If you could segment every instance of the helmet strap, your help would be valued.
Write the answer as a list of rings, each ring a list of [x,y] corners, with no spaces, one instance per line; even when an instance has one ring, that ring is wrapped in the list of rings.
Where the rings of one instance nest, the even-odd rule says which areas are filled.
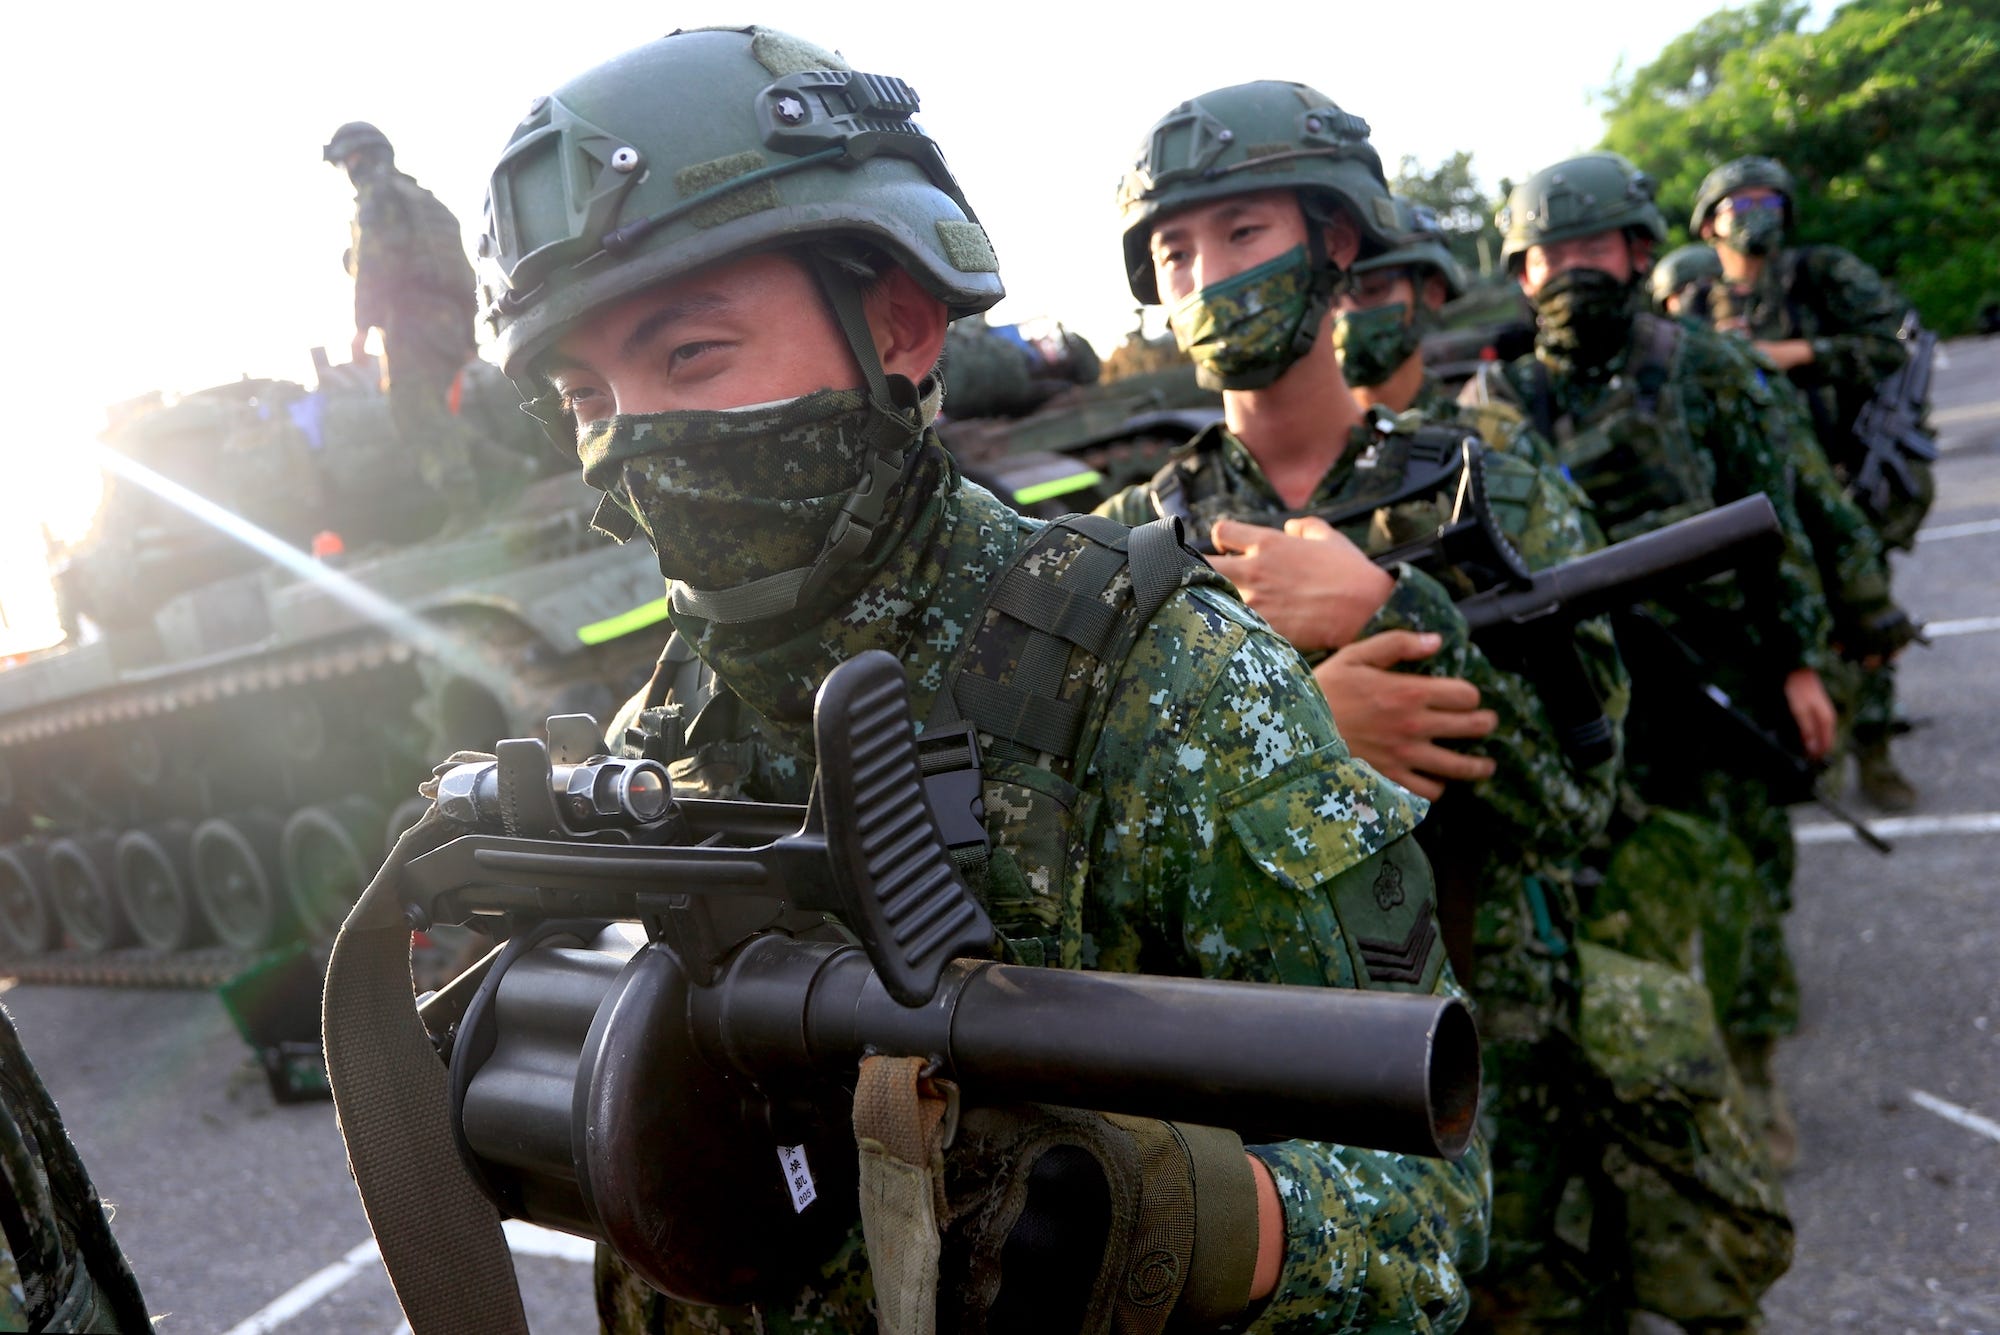
[[[726,590],[698,590],[676,583],[671,594],[673,608],[715,623],[740,623],[789,612],[812,599],[838,569],[863,555],[873,541],[924,428],[922,394],[906,376],[886,374],[867,321],[861,283],[854,269],[813,249],[804,255],[866,380],[870,418],[862,433],[869,449],[865,470],[835,517],[819,555],[809,565],[775,573]]]

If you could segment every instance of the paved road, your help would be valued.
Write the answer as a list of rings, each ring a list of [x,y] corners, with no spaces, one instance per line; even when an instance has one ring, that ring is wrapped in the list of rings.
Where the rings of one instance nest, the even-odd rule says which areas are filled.
[[[1805,986],[1805,1026],[1780,1059],[1801,1123],[1803,1158],[1788,1188],[1799,1227],[1799,1260],[1770,1301],[1776,1335],[1925,1332],[2000,1334],[2000,974],[1999,816],[1903,836],[1891,860],[1836,839],[1812,811],[1800,812],[1805,839],[1793,937]],[[390,1335],[402,1326],[348,1176],[330,1105],[276,1107],[212,995],[19,986],[4,998],[116,1217],[116,1227],[166,1334],[282,1330],[287,1335]],[[1905,697],[1923,725],[1900,746],[1924,793],[1919,817],[1980,817],[2000,810],[2000,496],[2000,339],[1953,345],[1937,386],[1937,417],[1947,447],[1930,534],[1898,569],[1899,586],[1912,611],[1955,632],[1908,656]],[[547,1234],[518,1243],[519,1267],[536,1335],[591,1331],[588,1266],[545,1251],[566,1241]]]

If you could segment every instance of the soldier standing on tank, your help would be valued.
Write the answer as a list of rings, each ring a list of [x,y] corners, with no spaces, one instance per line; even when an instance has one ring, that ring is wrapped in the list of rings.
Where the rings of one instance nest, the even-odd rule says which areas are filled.
[[[1438,426],[1406,412],[1425,381],[1417,343],[1457,276],[1434,225],[1390,199],[1365,123],[1303,85],[1267,81],[1214,91],[1181,105],[1155,126],[1121,192],[1128,275],[1140,300],[1168,303],[1173,327],[1228,414],[1148,483],[1115,497],[1100,510],[1131,523],[1162,507],[1220,531],[1216,561],[1302,650],[1419,640],[1437,645],[1417,670],[1359,679],[1328,659],[1320,673],[1344,733],[1350,710],[1393,714],[1402,686],[1463,691],[1478,708],[1478,736],[1445,755],[1481,763],[1466,777],[1411,774],[1437,802],[1418,833],[1462,915],[1446,913],[1447,935],[1462,927],[1490,1091],[1484,1110],[1496,1174],[1492,1261],[1475,1282],[1474,1328],[1527,1332],[1559,1327],[1621,1333],[1641,1305],[1687,1320],[1743,1316],[1789,1254],[1790,1228],[1754,1143],[1744,1134],[1707,995],[1691,976],[1577,940],[1576,858],[1609,817],[1616,788],[1615,744],[1589,757],[1567,751],[1533,682],[1474,647],[1451,600],[1470,591],[1465,570],[1387,573],[1353,557],[1430,534],[1442,523],[1457,481],[1393,506],[1368,504],[1405,486],[1417,440],[1457,447],[1467,433],[1457,405],[1444,399]],[[1497,521],[1532,567],[1580,555],[1591,547],[1573,490],[1513,440],[1515,451],[1480,460]],[[1625,705],[1625,677],[1604,624],[1576,632],[1580,679],[1614,727]],[[1599,1218],[1586,1254],[1559,1237],[1558,1210],[1581,1192]],[[1637,1007],[1656,1046],[1643,1056],[1603,1040],[1638,1023]],[[1367,384],[1365,413],[1343,375],[1350,366]],[[1373,600],[1366,624],[1336,620]]]
[[[324,160],[345,169],[358,194],[346,266],[355,283],[354,362],[363,361],[370,329],[381,329],[386,384],[392,419],[405,447],[417,452],[420,475],[444,503],[451,531],[469,531],[481,518],[479,479],[472,465],[470,441],[450,402],[454,382],[474,355],[474,279],[464,253],[459,221],[433,194],[394,166],[394,150],[381,131],[364,121],[341,125],[323,149]]]
[[[1605,536],[1616,542],[1751,493],[1766,494],[1781,520],[1785,544],[1774,567],[1709,581],[1648,605],[1653,621],[1633,624],[1634,634],[1662,626],[1703,661],[1685,675],[1722,690],[1767,733],[1795,735],[1807,758],[1823,759],[1834,741],[1836,715],[1819,673],[1830,666],[1829,619],[1812,548],[1797,515],[1786,408],[1741,344],[1641,311],[1652,248],[1666,237],[1649,178],[1617,154],[1595,153],[1557,163],[1515,187],[1500,215],[1505,261],[1538,312],[1536,351],[1467,385],[1467,398],[1498,395],[1525,409],[1590,499]],[[1747,744],[1683,681],[1637,691],[1628,730],[1628,763],[1639,795],[1656,806],[1705,816],[1736,835],[1757,866],[1757,893],[1739,909],[1712,898],[1701,926],[1712,958],[1720,943],[1741,941],[1735,972],[1711,970],[1708,978],[1738,1066],[1780,1160],[1788,1159],[1795,1137],[1770,1073],[1774,1040],[1797,1025],[1796,980],[1782,935],[1796,855],[1787,809],[1776,804]],[[1655,668],[1674,647],[1636,649]],[[1660,885],[1657,896],[1684,900],[1686,887]]]
[[[1716,329],[1748,338],[1804,395],[1820,444],[1841,480],[1854,477],[1866,452],[1852,430],[1856,417],[1883,381],[1903,365],[1908,353],[1897,333],[1905,310],[1881,275],[1853,254],[1837,246],[1785,247],[1785,234],[1795,224],[1795,186],[1784,166],[1768,157],[1739,158],[1714,169],[1702,182],[1690,221],[1690,230],[1715,242],[1723,273],[1708,293],[1707,314]],[[1918,795],[1889,752],[1895,713],[1893,667],[1879,644],[1864,656],[1876,660],[1862,669],[1853,738],[1861,787],[1871,802],[1885,810],[1902,812],[1913,808]],[[1873,518],[1884,545],[1908,551],[1934,494],[1931,470],[1922,460],[1909,460],[1918,494],[1894,494],[1889,511]]]
[[[992,854],[971,876],[1014,958],[1035,963],[1426,991],[1453,986],[1435,937],[1431,872],[1409,838],[1421,806],[1350,757],[1304,667],[1161,525],[1141,535],[1094,518],[1043,527],[961,481],[932,429],[946,324],[1001,299],[996,257],[899,80],[855,77],[841,57],[782,32],[684,31],[623,55],[535,102],[494,174],[483,286],[502,364],[606,496],[600,522],[627,537],[643,532],[671,583],[674,640],[652,687],[629,708],[617,734],[642,750],[684,705],[695,746],[676,778],[701,795],[803,801],[814,770],[810,723],[814,690],[835,664],[876,647],[902,658],[925,734],[978,736]],[[1112,1181],[1204,1186],[1178,1254],[1144,1259],[1183,1286],[1156,1311],[1199,1326],[1259,1318],[1282,1330],[1453,1329],[1468,1300],[1460,1275],[1484,1257],[1484,1144],[1456,1164],[1297,1142],[1244,1149],[1226,1134],[1199,1134],[1199,1152],[1162,1141],[1164,1124],[1138,1120],[1133,1134],[1159,1150],[1152,1168],[1090,1151]],[[1018,1226],[991,1217],[992,1187],[946,1156],[943,1189],[987,1230],[980,1246],[956,1227],[943,1235],[946,1274],[971,1276],[914,1318],[951,1330],[985,1318],[993,1280],[1021,1314],[985,1329],[1074,1330],[1079,1314],[1057,1279],[1092,1290],[1105,1237],[1081,1218],[1029,1207]],[[608,1259],[599,1270],[599,1313],[612,1331],[858,1331],[908,1290],[873,1282],[859,1229],[797,1297],[757,1310],[694,1309],[662,1298]],[[972,1111],[959,1128],[1027,1176],[1040,1155]],[[867,1224],[917,1247],[925,1227],[884,1215]],[[1103,612],[1047,619],[1045,595]],[[581,174],[545,170],[552,154],[603,169]],[[831,85],[866,103],[865,114],[817,92]],[[1406,942],[1376,964],[1367,941]]]

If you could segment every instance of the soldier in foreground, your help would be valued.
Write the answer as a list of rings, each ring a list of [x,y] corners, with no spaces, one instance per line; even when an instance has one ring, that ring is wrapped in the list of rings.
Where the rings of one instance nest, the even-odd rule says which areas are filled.
[[[80,1335],[140,1335],[153,1329],[138,1285],[113,1234],[103,1205],[49,1095],[23,1049],[10,1017],[0,1010],[0,1330],[28,1332],[74,1332]]]
[[[1419,310],[1442,303],[1451,261],[1407,208],[1393,208],[1364,124],[1303,85],[1265,82],[1214,91],[1184,104],[1157,123],[1122,191],[1125,255],[1135,296],[1169,303],[1174,328],[1206,377],[1223,389],[1227,423],[1201,435],[1152,482],[1109,501],[1104,512],[1137,521],[1158,507],[1220,530],[1218,563],[1302,650],[1420,637],[1443,646],[1416,670],[1474,697],[1489,727],[1465,746],[1484,771],[1459,782],[1417,775],[1436,802],[1419,832],[1445,889],[1447,939],[1459,935],[1481,1021],[1495,1181],[1493,1260],[1475,1282],[1474,1328],[1625,1330],[1645,1276],[1648,1304],[1681,1317],[1710,1315],[1672,1302],[1665,1271],[1699,1294],[1708,1269],[1741,1259],[1705,1250],[1741,1219],[1786,1233],[1760,1197],[1732,1200],[1712,1183],[1758,1176],[1757,1152],[1741,1133],[1727,1083],[1728,1059],[1699,984],[1682,973],[1576,940],[1575,858],[1609,817],[1616,785],[1615,743],[1587,759],[1567,749],[1535,682],[1474,646],[1451,600],[1472,590],[1470,569],[1382,571],[1351,560],[1436,531],[1449,516],[1458,478],[1390,505],[1419,471],[1422,445],[1458,446],[1467,433],[1452,403],[1436,424],[1384,410],[1407,407],[1422,386]],[[1495,519],[1532,568],[1584,553],[1590,546],[1572,491],[1521,452],[1479,458]],[[1616,723],[1625,706],[1625,680],[1606,626],[1590,624],[1567,647],[1581,665],[1581,685]],[[1587,1250],[1561,1241],[1556,1215],[1566,1195],[1589,1199],[1596,1219]],[[1393,694],[1345,693],[1335,657],[1320,672],[1343,728],[1350,699],[1384,712]],[[1344,631],[1318,609],[1363,600],[1382,586],[1365,624]],[[1365,414],[1342,374],[1351,365],[1370,386]],[[1654,1045],[1643,1053],[1611,1035],[1648,1028]],[[1283,308],[1284,323],[1236,314]],[[1292,535],[1261,526],[1293,515]],[[1228,145],[1195,162],[1200,145]]]
[[[1853,480],[1867,451],[1854,432],[1856,418],[1882,381],[1902,366],[1908,353],[1897,333],[1903,309],[1879,274],[1850,252],[1835,246],[1785,247],[1783,238],[1794,222],[1794,183],[1782,165],[1767,157],[1744,157],[1715,168],[1702,182],[1690,222],[1691,231],[1715,242],[1723,274],[1708,290],[1705,313],[1715,329],[1748,338],[1804,396],[1818,440],[1841,480]],[[1860,691],[1853,732],[1859,779],[1870,801],[1886,811],[1907,811],[1918,795],[1889,752],[1895,714],[1893,665],[1877,645],[1865,653],[1877,661],[1860,668]],[[1908,465],[1918,485],[1913,495],[1892,492],[1892,505],[1873,518],[1884,546],[1909,549],[1932,499],[1929,466],[1913,460]]]
[[[423,479],[444,503],[452,530],[469,530],[481,519],[479,478],[472,466],[469,433],[461,427],[449,400],[454,381],[475,354],[473,276],[465,258],[459,222],[434,195],[395,167],[393,147],[371,123],[353,122],[341,126],[322,150],[325,161],[343,168],[356,188],[356,208],[346,266],[355,283],[355,330],[350,354],[356,363],[364,361],[370,329],[381,329],[386,382],[392,417],[404,446],[416,452]]]
[[[1835,713],[1819,673],[1830,664],[1828,615],[1811,546],[1797,519],[1785,408],[1747,355],[1721,338],[1639,311],[1652,248],[1666,236],[1650,179],[1616,154],[1596,153],[1553,165],[1515,189],[1500,217],[1505,261],[1539,313],[1536,352],[1468,385],[1467,395],[1499,394],[1527,410],[1593,503],[1605,535],[1614,542],[1755,491],[1767,495],[1785,527],[1786,544],[1775,568],[1702,584],[1619,630],[1628,663],[1675,668],[1637,686],[1627,756],[1638,795],[1655,806],[1704,816],[1734,833],[1756,864],[1759,892],[1741,909],[1711,899],[1701,926],[1712,960],[1725,941],[1739,963],[1708,974],[1720,1016],[1750,1094],[1773,1109],[1766,1120],[1781,1158],[1794,1138],[1771,1079],[1769,1060],[1774,1039],[1797,1024],[1796,981],[1782,935],[1795,858],[1788,812],[1770,796],[1778,781],[1761,772],[1742,721],[1772,736],[1792,737],[1810,760],[1824,759],[1834,740]],[[1736,714],[1718,710],[1709,685],[1737,704]],[[1658,898],[1681,896],[1681,887],[1658,887]]]
[[[960,480],[929,426],[941,391],[933,375],[950,319],[983,311],[1003,295],[993,251],[934,146],[914,125],[915,97],[893,79],[847,80],[842,58],[794,37],[755,29],[682,32],[609,61],[535,104],[494,175],[485,296],[503,364],[606,495],[600,521],[626,538],[643,532],[671,583],[675,643],[621,733],[638,747],[682,705],[697,752],[681,776],[696,795],[803,801],[812,772],[813,691],[833,665],[874,647],[900,657],[927,734],[978,742],[992,857],[971,875],[1014,960],[1025,962],[1340,986],[1437,990],[1452,986],[1436,935],[1429,868],[1409,837],[1422,807],[1348,755],[1313,683],[1288,649],[1159,527],[1140,539],[1105,521],[1041,527]],[[1158,1153],[1151,1167],[1072,1145],[1043,1154],[1030,1110],[1013,1138],[976,1134],[1030,1190],[1006,1217],[989,1179],[951,1157],[937,1186],[980,1228],[944,1231],[938,1328],[1070,1330],[1122,1291],[1127,1277],[1095,1275],[1110,1238],[1053,1201],[1110,1179],[1200,1195],[1168,1265],[1184,1282],[1153,1314],[1202,1328],[1451,1330],[1466,1308],[1462,1273],[1484,1258],[1486,1202],[1483,1145],[1455,1165],[1302,1142],[1242,1147],[1223,1132],[1178,1139],[1162,1122],[1139,1127]],[[855,1331],[904,1304],[905,1286],[880,1287],[859,1231],[792,1300],[727,1312],[671,1303],[608,1260],[599,1272],[600,1316],[611,1331]],[[574,185],[542,168],[553,154],[594,154],[603,171]],[[939,1242],[891,1218],[873,1221],[917,1254]],[[1050,602],[1102,610],[1050,619]],[[868,127],[886,117],[909,131],[875,137]],[[1162,1223],[1151,1209],[1118,1228]]]

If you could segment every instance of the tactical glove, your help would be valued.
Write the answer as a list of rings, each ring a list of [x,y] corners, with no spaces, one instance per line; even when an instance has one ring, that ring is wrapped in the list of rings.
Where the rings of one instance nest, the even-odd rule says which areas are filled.
[[[946,1219],[939,1289],[939,1328],[981,1335],[1076,1332],[1141,1335],[1206,1329],[1241,1315],[1248,1304],[1257,1256],[1258,1221],[1255,1179],[1239,1138],[1226,1130],[1037,1105],[967,1111],[943,1164]]]

